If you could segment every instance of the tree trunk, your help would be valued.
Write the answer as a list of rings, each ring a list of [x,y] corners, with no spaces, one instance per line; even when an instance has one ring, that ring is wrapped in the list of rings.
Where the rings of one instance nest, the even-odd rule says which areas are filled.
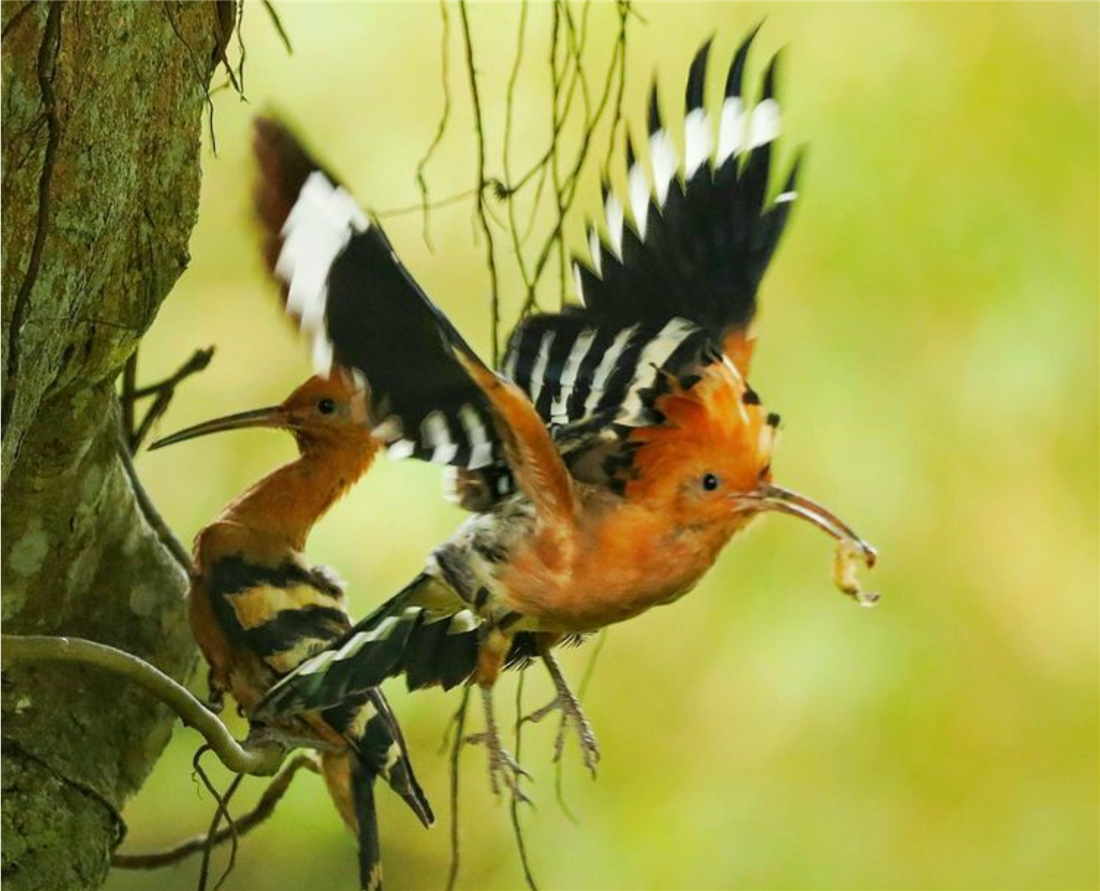
[[[207,85],[234,21],[234,3],[3,3],[3,270],[2,611],[5,632],[80,636],[111,644],[147,659],[178,679],[187,675],[196,660],[183,609],[187,576],[143,511],[119,453],[118,405],[113,383],[188,260],[187,242],[196,217],[200,182],[200,140]],[[102,673],[46,663],[5,671],[2,686],[3,882],[10,889],[94,888],[105,879],[111,851],[124,833],[120,807],[141,785],[171,734],[173,717],[145,695]]]

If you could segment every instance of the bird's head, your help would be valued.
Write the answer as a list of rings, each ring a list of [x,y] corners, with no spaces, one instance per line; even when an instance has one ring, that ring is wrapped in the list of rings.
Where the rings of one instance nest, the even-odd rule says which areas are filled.
[[[212,433],[245,428],[264,427],[286,430],[294,435],[301,453],[336,447],[369,450],[374,448],[367,421],[364,394],[349,375],[337,368],[330,377],[316,376],[310,378],[297,388],[280,404],[229,415],[195,425],[154,442],[149,449],[155,449]]]
[[[652,505],[684,527],[706,532],[722,544],[757,514],[769,511],[788,513],[815,525],[839,541],[837,570],[838,586],[842,570],[846,573],[842,589],[851,596],[862,597],[850,568],[854,559],[872,567],[876,551],[822,504],[773,484],[771,463],[780,416],[765,409],[734,363],[727,359],[707,365],[689,386],[672,381],[670,391],[655,402],[664,419],[663,424],[634,431],[630,441],[636,444],[633,466],[635,476],[626,487],[627,498]]]
[[[771,460],[779,417],[768,413],[732,363],[725,361],[710,363],[690,383],[669,379],[669,391],[654,403],[664,420],[661,424],[636,430],[629,440],[636,445],[633,471],[636,476],[627,486],[627,497],[660,506],[672,516],[682,516],[693,524],[732,524],[731,533],[748,518],[739,507],[739,498],[771,483]]]

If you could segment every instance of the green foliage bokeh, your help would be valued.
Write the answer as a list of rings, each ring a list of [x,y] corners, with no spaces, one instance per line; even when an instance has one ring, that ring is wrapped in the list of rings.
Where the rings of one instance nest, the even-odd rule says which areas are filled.
[[[775,478],[830,505],[880,548],[880,567],[867,579],[885,595],[877,610],[858,610],[830,586],[831,543],[806,525],[773,515],[736,539],[694,594],[611,631],[585,703],[604,747],[600,778],[593,784],[568,748],[564,787],[576,824],[555,803],[550,726],[531,729],[523,743],[538,808],[523,815],[534,872],[544,888],[1096,888],[1098,852],[1098,365],[1098,6],[1094,4],[641,4],[630,28],[625,115],[640,135],[651,71],[658,70],[670,115],[694,50],[713,32],[720,64],[747,29],[766,16],[751,70],[783,45],[784,165],[801,142],[810,147],[799,205],[764,286],[753,385],[785,419]],[[245,104],[229,89],[215,94],[218,157],[206,151],[202,206],[190,266],[140,350],[142,382],[168,374],[198,346],[217,345],[214,364],[180,390],[160,433],[213,416],[278,401],[310,372],[305,351],[276,308],[273,288],[263,275],[250,216],[248,126],[258,109],[282,112],[373,209],[416,204],[415,167],[434,135],[442,105],[439,6],[394,4],[282,4],[295,53],[287,56],[257,3],[247,6]],[[309,553],[347,578],[354,613],[360,616],[407,581],[462,516],[439,498],[439,469],[384,461],[314,533]],[[303,774],[275,817],[244,840],[229,889],[355,888],[355,849],[317,778]],[[289,438],[266,432],[227,434],[139,457],[141,476],[172,526],[186,540],[230,498],[294,451]],[[405,693],[397,682],[389,688],[441,824],[428,834],[388,792],[379,794],[388,887],[443,888],[448,861],[446,760],[439,743],[458,694]],[[481,350],[489,350],[488,279],[468,200],[433,212],[429,251],[417,212],[387,219],[386,228],[409,268]],[[196,736],[180,729],[147,787],[127,809],[130,851],[162,846],[204,829],[213,806],[188,776]],[[482,751],[462,756],[463,888],[522,887],[507,811],[490,797]],[[492,172],[499,174],[506,81],[515,53],[519,5],[470,6]],[[549,5],[532,4],[516,104],[515,168],[532,163],[547,142]],[[426,175],[435,199],[472,186],[476,149],[456,8],[450,9],[452,119]],[[594,5],[586,58],[600,81],[617,26],[613,5]],[[114,873],[108,889],[193,889],[194,862],[158,874]],[[506,314],[518,305],[518,280],[500,237]],[[550,690],[538,669],[528,678],[527,704],[540,706]],[[577,211],[594,212],[600,199],[592,166]],[[580,677],[591,646],[565,656],[570,676]],[[247,780],[239,802],[254,799],[263,781]],[[499,700],[510,713],[515,680],[508,679]],[[580,212],[568,221],[569,240],[580,243]]]

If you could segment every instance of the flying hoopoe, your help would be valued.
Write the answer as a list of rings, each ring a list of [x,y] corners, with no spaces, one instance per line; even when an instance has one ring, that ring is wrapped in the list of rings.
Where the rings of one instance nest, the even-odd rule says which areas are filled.
[[[211,433],[249,427],[273,427],[293,433],[300,456],[266,476],[231,503],[195,539],[189,598],[190,628],[210,666],[211,701],[219,706],[228,691],[248,717],[267,690],[304,660],[342,637],[350,628],[343,585],[328,568],[307,565],[303,551],[312,527],[369,468],[379,448],[358,414],[361,404],[345,375],[337,373],[327,378],[313,377],[298,388],[281,405],[236,414],[191,427],[152,444],[157,448]],[[253,722],[254,731],[271,734],[287,743],[319,748],[323,777],[339,812],[358,840],[361,888],[381,889],[381,857],[373,792],[374,779],[381,775],[427,827],[434,821],[431,808],[415,777],[398,723],[380,689],[365,688],[328,706],[269,723]]]
[[[482,691],[493,790],[503,781],[517,795],[516,765],[500,745],[493,709],[492,688],[502,667],[515,660],[540,656],[554,680],[559,708],[578,733],[586,763],[593,771],[599,754],[593,734],[551,653],[554,645],[680,598],[702,578],[733,534],[762,512],[779,511],[810,521],[838,540],[837,584],[864,603],[873,600],[855,581],[855,562],[873,565],[875,551],[827,509],[773,483],[771,462],[778,416],[765,411],[747,380],[755,339],[751,331],[757,289],[796,198],[796,162],[772,200],[767,198],[772,147],[781,127],[773,58],[765,74],[761,98],[750,108],[741,89],[751,34],[737,50],[727,77],[717,132],[703,102],[710,43],[697,54],[688,77],[682,166],[659,112],[655,87],[650,102],[648,150],[651,175],[629,146],[627,206],[605,185],[606,236],[590,232],[591,263],[573,264],[581,306],[523,319],[510,339],[500,375],[487,368],[401,264],[385,235],[333,175],[315,162],[283,125],[257,120],[254,147],[262,175],[256,195],[270,267],[283,284],[287,309],[310,337],[316,373],[326,374],[334,362],[362,382],[364,423],[394,458],[412,456],[452,467],[459,501],[475,513],[433,553],[412,583],[274,687],[256,711],[270,718],[331,705],[402,672],[410,688],[475,680]]]

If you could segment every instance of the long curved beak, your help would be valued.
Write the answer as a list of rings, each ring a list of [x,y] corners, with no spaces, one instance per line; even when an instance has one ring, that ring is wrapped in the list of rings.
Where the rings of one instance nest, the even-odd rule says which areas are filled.
[[[839,541],[834,570],[835,581],[841,591],[856,599],[861,605],[870,606],[878,600],[878,593],[862,591],[856,578],[854,564],[857,559],[868,568],[874,567],[877,557],[877,550],[862,538],[846,523],[822,505],[802,495],[775,485],[768,484],[760,487],[754,491],[737,496],[738,505],[749,511],[778,511],[806,520]]]
[[[277,405],[233,414],[198,424],[157,440],[148,446],[150,451],[208,434],[230,430],[255,427],[273,427],[278,428],[287,426],[287,416],[282,406]]]

